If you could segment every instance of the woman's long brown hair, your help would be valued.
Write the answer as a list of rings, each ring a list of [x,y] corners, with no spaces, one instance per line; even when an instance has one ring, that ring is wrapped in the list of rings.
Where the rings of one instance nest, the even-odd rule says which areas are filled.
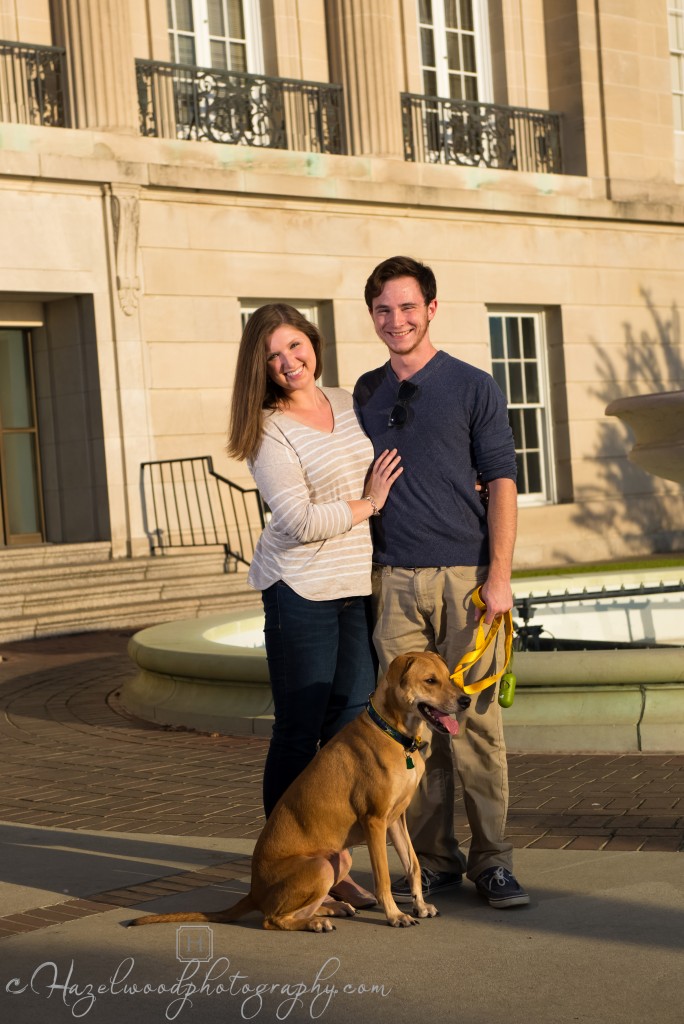
[[[281,325],[288,325],[300,331],[310,339],[316,356],[315,379],[322,373],[322,339],[317,327],[311,323],[295,308],[285,303],[271,303],[260,307],[251,315],[244,329],[239,347],[231,408],[227,448],[228,455],[241,460],[255,458],[260,446],[263,432],[263,409],[274,409],[285,394],[284,390],[269,378],[267,370],[267,345],[274,331]]]

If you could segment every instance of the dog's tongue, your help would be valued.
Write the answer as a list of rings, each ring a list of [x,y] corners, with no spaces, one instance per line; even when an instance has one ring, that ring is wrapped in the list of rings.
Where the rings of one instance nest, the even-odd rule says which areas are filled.
[[[441,712],[434,708],[432,709],[434,716],[447,731],[452,735],[456,735],[458,732],[458,724],[456,720],[449,715]]]

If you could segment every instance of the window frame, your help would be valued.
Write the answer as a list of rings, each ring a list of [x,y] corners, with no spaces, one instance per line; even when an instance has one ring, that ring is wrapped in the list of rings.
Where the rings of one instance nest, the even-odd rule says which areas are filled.
[[[193,66],[228,71],[237,69],[214,67],[211,62],[211,39],[219,37],[210,36],[207,0],[190,0],[192,9],[193,31],[177,29],[175,0],[168,0],[168,8],[172,16],[168,29],[171,60],[175,63],[183,63],[178,57],[178,36],[192,37],[195,45],[195,62]],[[245,34],[246,68],[248,73],[263,73],[264,65],[259,0],[241,0]],[[230,41],[235,38],[228,32],[222,38],[226,43],[228,59],[230,64]],[[224,7],[225,22],[228,27],[227,11],[225,9],[226,0],[222,0]]]
[[[435,54],[435,71],[437,82],[437,96],[446,99],[450,98],[447,30],[446,25],[445,0],[431,0],[432,10],[432,23],[421,22],[420,13],[420,0],[416,0],[416,9],[418,32],[419,65],[424,84],[424,72],[430,68],[423,64],[422,43],[422,32],[424,28],[432,29]],[[475,47],[475,77],[477,85],[477,99],[473,102],[493,102],[493,79],[491,61],[491,43],[489,29],[489,19],[488,0],[470,0],[473,19],[473,31]]]
[[[669,48],[671,71],[671,88],[673,107],[673,123],[674,131],[678,134],[684,134],[684,0],[668,0],[667,8]],[[674,29],[675,23],[679,23],[679,32]]]
[[[256,300],[252,299],[240,299],[240,307],[241,329],[244,330],[247,320],[259,307],[271,303],[286,303],[296,309],[322,332],[321,321],[321,303],[314,300],[300,300],[280,297],[276,298],[271,297]],[[330,371],[326,372],[327,361],[325,357],[326,350],[333,347],[331,342],[327,339],[323,352],[323,372],[316,382],[318,386],[336,386],[327,379]]]
[[[504,393],[509,410],[509,420],[513,426],[511,412],[515,410],[536,410],[536,428],[538,436],[538,446],[517,447],[520,438],[516,438],[516,461],[524,460],[527,452],[539,451],[539,469],[541,480],[541,491],[520,491],[521,480],[519,471],[518,504],[522,507],[531,507],[558,503],[558,495],[555,463],[553,423],[545,310],[534,307],[488,306],[487,310],[491,367],[495,376],[495,363],[504,364],[506,385]],[[505,350],[503,357],[494,357],[491,321],[498,318],[502,321],[502,339],[506,338],[506,320],[513,319],[517,321],[519,339],[523,338],[522,321],[528,319],[532,321],[534,328],[535,358],[525,357],[521,342],[520,357],[511,357]],[[537,366],[538,401],[512,402],[510,395],[510,364],[519,362],[522,368],[532,362]],[[521,371],[521,381],[525,382],[525,374]]]

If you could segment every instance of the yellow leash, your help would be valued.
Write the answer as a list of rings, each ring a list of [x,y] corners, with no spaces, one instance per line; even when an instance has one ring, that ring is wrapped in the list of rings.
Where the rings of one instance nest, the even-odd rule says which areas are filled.
[[[515,684],[515,678],[510,672],[506,672],[511,659],[513,636],[513,625],[512,614],[510,610],[500,615],[496,616],[490,625],[486,636],[483,629],[484,616],[480,617],[476,637],[475,648],[464,655],[459,662],[450,677],[458,688],[468,695],[477,694],[493,684],[505,674],[509,678],[502,681],[499,703],[506,707],[512,703]],[[465,682],[464,675],[482,657],[495,641],[502,623],[504,627],[505,660],[501,669],[488,677],[471,684]],[[477,587],[472,596],[472,602],[478,610],[486,611],[486,606],[481,596],[481,588]]]

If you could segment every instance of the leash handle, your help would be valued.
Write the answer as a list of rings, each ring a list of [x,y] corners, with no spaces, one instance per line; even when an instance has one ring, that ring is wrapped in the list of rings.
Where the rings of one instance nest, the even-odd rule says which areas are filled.
[[[490,625],[486,636],[483,627],[483,615],[479,620],[474,649],[464,654],[450,677],[459,689],[468,695],[477,694],[499,680],[506,670],[510,662],[512,650],[513,632],[512,611],[508,611],[495,617]],[[504,625],[505,643],[505,657],[503,666],[500,670],[483,679],[471,684],[465,683],[464,675],[486,652],[495,641],[502,623]],[[486,611],[486,605],[481,596],[481,586],[473,592],[471,600],[474,606],[482,611]]]

